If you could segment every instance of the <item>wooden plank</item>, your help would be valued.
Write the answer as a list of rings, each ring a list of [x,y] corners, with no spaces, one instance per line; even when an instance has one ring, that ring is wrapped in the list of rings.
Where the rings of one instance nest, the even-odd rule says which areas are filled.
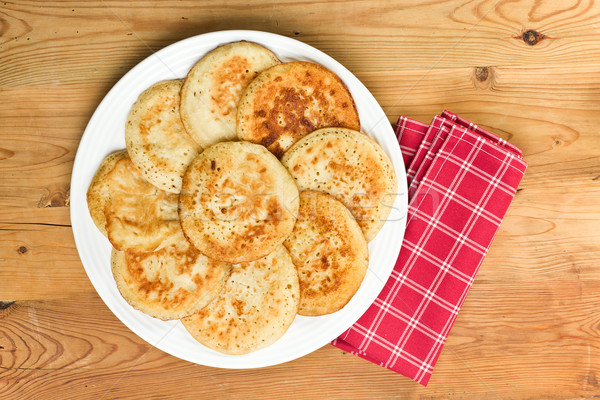
[[[563,214],[562,218],[552,218],[536,215],[540,212],[534,207],[521,206],[523,201],[515,200],[478,274],[478,282],[547,282],[559,279],[576,279],[584,281],[600,281],[600,271],[597,267],[600,262],[600,238],[595,233],[598,226],[598,219],[569,219],[570,213]],[[60,298],[78,293],[94,291],[83,269],[74,244],[70,227],[52,226],[33,224],[0,224],[0,281],[11,282],[0,286],[0,300]],[[538,191],[531,196],[544,196],[543,192]]]
[[[476,281],[465,303],[449,338],[443,356],[453,358],[455,362],[464,362],[488,387],[488,398],[567,398],[590,397],[600,391],[597,375],[600,365],[600,342],[598,338],[599,315],[594,304],[598,301],[598,280],[587,282],[576,280],[556,280],[548,283],[530,282],[492,282],[478,285]],[[448,376],[438,380],[447,384],[452,378]]]
[[[42,197],[40,199],[42,205],[34,208],[27,208],[23,207],[17,208],[0,208],[0,226],[14,224],[34,224],[47,225],[70,226],[71,224],[69,212],[71,211],[67,203],[64,207],[59,201],[63,199],[62,192],[55,192],[54,196]],[[69,200],[68,196],[65,200]],[[54,200],[54,206],[52,205]]]
[[[568,74],[561,68],[546,67],[530,71],[520,68],[493,69],[494,90],[482,90],[473,83],[472,69],[435,70],[412,89],[412,94],[395,107],[395,93],[404,93],[423,71],[395,72],[389,75],[367,73],[362,76],[386,109],[424,120],[423,111],[430,109],[428,117],[441,110],[443,104],[520,145],[530,165],[519,192],[480,272],[480,279],[503,280],[546,280],[580,276],[585,279],[597,279],[600,275],[597,266],[600,256],[596,250],[600,244],[596,229],[600,215],[600,187],[595,180],[600,173],[600,143],[596,137],[596,127],[600,125],[600,114],[589,114],[587,109],[600,108],[600,102],[588,101],[599,97],[600,75],[585,65],[571,68],[572,82],[567,85]],[[18,223],[39,223],[69,225],[68,208],[70,170],[78,142],[74,137],[78,137],[102,92],[104,85],[67,85],[54,94],[33,87],[4,90],[6,102],[0,109],[0,116],[8,124],[0,134],[4,148],[14,155],[0,163],[0,222],[11,224],[9,238],[0,245],[0,262],[7,271],[11,271],[14,285],[0,289],[3,299],[22,298],[22,290],[32,282],[42,282],[52,273],[65,277],[51,285],[33,286],[32,298],[51,298],[90,289],[84,274],[71,237],[63,227],[44,227],[42,233],[30,234],[30,225],[19,227]],[[22,244],[40,249],[53,249],[57,237],[61,239],[61,253],[53,253],[54,260],[46,263],[47,250],[33,251],[25,257],[16,252]],[[23,105],[11,113],[9,103],[24,104],[23,95],[36,111],[35,123],[29,126],[22,123],[32,117]],[[65,108],[74,127],[59,129],[62,117],[56,115],[56,108]],[[53,134],[47,137],[38,131],[46,125]],[[444,96],[454,90],[460,95],[446,101]],[[68,275],[82,280],[84,285],[75,285]],[[564,114],[552,112],[560,106],[570,111]],[[32,94],[38,92],[43,93],[35,99]],[[520,89],[525,94],[516,97]],[[56,103],[51,108],[43,104]],[[46,266],[39,270],[40,262]],[[21,229],[29,230],[16,234]],[[531,246],[532,237],[536,244]]]
[[[78,144],[85,127],[95,108],[105,94],[100,91],[109,89],[99,85],[80,84],[75,86],[18,88],[0,88],[0,96],[4,97],[0,105],[0,119],[3,125],[0,134],[0,210],[11,212],[24,208],[31,209],[53,207],[63,207],[69,204],[69,188],[73,162]],[[0,214],[0,222],[8,221]]]
[[[200,395],[207,398],[217,396],[258,398],[268,392],[273,399],[286,398],[289,388],[294,387],[294,398],[314,398],[316,386],[325,398],[447,397],[519,399],[533,397],[555,398],[557,393],[566,398],[590,396],[600,390],[597,373],[600,367],[600,342],[597,307],[600,296],[600,282],[557,281],[543,285],[536,283],[500,283],[475,285],[452,331],[428,388],[419,387],[407,379],[329,346],[305,357],[282,365],[256,370],[234,371],[198,366],[167,355],[139,339],[119,322],[95,295],[78,296],[65,300],[37,302],[27,301],[16,303],[0,314],[0,354],[2,361],[0,375],[0,399],[31,394],[40,397],[52,395],[64,398],[97,397],[119,397],[135,392],[139,397]],[[201,387],[192,382],[202,382]]]
[[[0,86],[32,86],[51,82],[63,84],[80,83],[83,77],[89,82],[113,82],[124,72],[153,52],[174,42],[200,33],[228,29],[258,29],[290,36],[320,48],[353,70],[389,71],[398,68],[437,68],[473,66],[540,65],[561,65],[565,63],[587,63],[600,57],[600,32],[594,27],[600,20],[600,5],[590,0],[570,0],[551,5],[544,2],[500,0],[414,2],[410,0],[391,2],[353,1],[312,1],[300,2],[289,0],[274,3],[253,5],[251,12],[244,1],[232,1],[217,7],[211,2],[197,2],[192,0],[162,5],[136,2],[110,1],[95,3],[65,2],[24,2],[1,4],[3,24],[8,27],[3,32]],[[545,38],[533,47],[522,40],[521,35],[527,29],[536,29]]]
[[[78,293],[95,291],[85,273],[75,247],[71,226],[59,226],[35,224],[0,224],[0,283],[0,301],[52,298],[62,298]]]
[[[377,73],[359,73],[361,78],[374,94],[391,120],[395,121],[400,114],[426,121],[446,107],[497,133],[524,149],[526,159],[531,166],[523,184],[528,182],[530,176],[554,176],[564,169],[563,176],[580,174],[591,179],[596,177],[597,165],[595,156],[600,150],[600,144],[595,139],[596,128],[600,123],[600,114],[589,112],[600,110],[600,72],[586,64],[568,69],[551,67],[529,68],[489,68],[486,81],[476,81],[473,68],[435,70],[392,71],[384,75]],[[95,107],[108,89],[107,85],[67,85],[51,91],[46,87],[0,89],[5,102],[0,103],[0,117],[5,125],[0,133],[0,158],[0,208],[10,209],[28,207],[47,206],[48,201],[60,204],[66,200],[72,164],[81,135]],[[576,164],[580,161],[586,164],[581,171]],[[489,85],[486,90],[476,85]],[[558,161],[557,154],[565,158]]]

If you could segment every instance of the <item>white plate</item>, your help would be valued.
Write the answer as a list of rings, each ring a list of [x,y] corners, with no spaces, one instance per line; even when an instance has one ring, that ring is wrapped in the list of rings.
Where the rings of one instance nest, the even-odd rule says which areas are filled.
[[[366,310],[381,291],[393,268],[402,242],[405,227],[407,203],[405,169],[394,133],[383,111],[365,86],[348,70],[329,56],[306,44],[289,38],[264,32],[239,30],[217,32],[200,35],[175,43],[153,54],[129,71],[109,92],[95,111],[84,133],[77,152],[71,182],[71,218],[74,236],[80,257],[91,282],[104,302],[125,325],[148,343],[174,356],[203,365],[227,368],[251,368],[273,365],[292,360],[312,352],[328,343],[350,327]],[[398,179],[399,192],[388,220],[376,238],[369,245],[370,264],[368,272],[358,292],[342,310],[326,316],[314,317],[298,316],[282,338],[267,348],[243,356],[229,356],[208,349],[194,340],[178,321],[160,321],[135,310],[120,296],[110,269],[111,245],[95,226],[89,214],[86,201],[86,191],[96,170],[105,156],[112,151],[125,148],[124,128],[129,109],[140,93],[152,84],[160,80],[185,77],[188,71],[205,53],[222,44],[241,40],[253,41],[271,49],[282,61],[303,60],[315,62],[325,66],[341,77],[350,90],[355,100],[361,120],[361,129],[381,145],[393,162]]]

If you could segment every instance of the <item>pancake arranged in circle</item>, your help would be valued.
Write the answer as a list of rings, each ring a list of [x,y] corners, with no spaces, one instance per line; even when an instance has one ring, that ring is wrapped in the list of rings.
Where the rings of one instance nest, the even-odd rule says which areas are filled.
[[[292,231],[298,209],[298,190],[290,174],[276,158],[262,146],[246,142],[222,142],[205,149],[191,164],[184,176],[182,190],[179,197],[179,214],[184,234],[202,253],[211,258],[234,263],[256,260],[272,252]]]
[[[287,251],[283,246],[279,246],[273,253],[256,261],[234,265],[222,291],[215,300],[197,313],[182,319],[183,325],[194,338],[206,347],[222,353],[236,355],[249,353],[267,347],[279,339],[287,330],[296,316],[299,298],[299,286],[297,272]]]
[[[106,235],[113,246],[119,250],[153,251],[180,229],[177,211],[178,196],[157,188],[145,180],[137,168],[133,165],[126,151],[122,150],[106,157],[101,164],[92,181],[87,193],[88,207],[93,220],[102,233]]]
[[[223,45],[206,54],[189,72],[185,80],[181,93],[181,115],[185,128],[191,137],[202,147],[207,147],[218,142],[237,139],[236,124],[237,106],[242,92],[249,83],[262,71],[280,62],[272,52],[264,47],[252,42],[241,41]]]
[[[336,126],[359,130],[360,124],[358,113],[353,98],[344,83],[335,73],[320,65],[307,62],[291,62],[274,66],[264,71],[246,87],[238,106],[237,131],[240,139],[261,144],[266,147],[279,158],[294,143],[310,132],[320,128]]]
[[[359,226],[350,212],[342,203],[331,196],[321,192],[303,190],[300,194],[300,201],[298,218],[292,233],[284,242],[298,271],[300,286],[300,296],[299,315],[314,316],[329,314],[339,310],[347,304],[359,288],[368,269],[368,245]]]
[[[196,156],[201,149],[187,133],[182,125],[179,109],[182,80],[170,80],[156,83],[142,93],[131,108],[125,128],[125,138],[128,153],[132,161],[148,181],[159,188],[172,193],[179,193],[181,186],[182,177],[188,165]]]
[[[119,251],[113,248],[111,261],[113,275],[120,293],[127,302],[135,308],[153,317],[165,320],[179,319],[199,311],[208,304],[219,294],[230,272],[231,264],[212,260],[204,256],[187,241],[180,231],[169,244],[154,252]]]
[[[342,128],[324,128],[311,133],[292,146],[284,155],[281,160],[293,177],[300,191],[309,189],[327,193],[339,200],[349,209],[361,228],[367,241],[371,241],[380,230],[390,213],[397,195],[397,181],[393,166],[388,156],[376,142],[360,132]]]

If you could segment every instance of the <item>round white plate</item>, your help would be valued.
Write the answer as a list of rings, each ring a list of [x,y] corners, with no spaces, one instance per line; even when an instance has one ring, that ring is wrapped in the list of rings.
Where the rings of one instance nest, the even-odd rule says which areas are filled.
[[[94,113],[84,133],[76,155],[71,182],[71,221],[77,249],[88,276],[99,295],[116,316],[130,329],[150,344],[174,356],[203,365],[227,368],[251,368],[273,365],[292,360],[312,352],[328,343],[349,328],[366,310],[379,294],[393,269],[403,238],[406,220],[407,196],[405,171],[399,147],[393,131],[383,111],[365,86],[348,70],[329,56],[308,45],[290,38],[263,32],[238,30],[214,32],[193,37],[173,44],[151,55],[128,72],[107,94]],[[179,321],[161,321],[148,316],[130,307],[119,293],[112,275],[110,265],[111,245],[95,226],[89,214],[86,201],[86,191],[96,170],[105,156],[113,151],[125,148],[124,128],[129,109],[142,91],[157,81],[185,77],[189,69],[206,53],[219,45],[240,40],[254,41],[270,49],[283,61],[304,60],[319,63],[336,73],[346,84],[354,97],[361,120],[361,129],[381,145],[393,162],[398,179],[399,192],[387,222],[377,236],[369,245],[370,264],[368,272],[358,292],[342,310],[329,315],[317,317],[297,317],[283,337],[267,348],[242,356],[224,355],[206,348],[193,339]]]

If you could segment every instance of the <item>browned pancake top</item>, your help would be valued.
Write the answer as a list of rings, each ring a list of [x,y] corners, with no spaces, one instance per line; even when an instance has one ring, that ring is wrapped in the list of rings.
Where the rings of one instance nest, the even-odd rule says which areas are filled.
[[[159,247],[163,241],[176,232],[179,227],[177,219],[177,196],[164,191],[155,187],[146,181],[132,163],[129,157],[118,161],[106,178],[111,184],[110,198],[104,210],[108,237],[112,245],[119,250],[129,249],[143,251],[151,251]]]
[[[294,320],[298,307],[299,296],[298,275],[287,251],[283,246],[279,246],[270,254],[256,261],[234,265],[222,292],[209,305],[198,312],[183,319],[182,323],[194,338],[206,346],[217,351],[228,354],[245,354],[266,347],[274,342],[282,336]]]
[[[278,157],[295,142],[310,132],[323,127],[345,127],[357,130],[360,129],[360,122],[353,98],[341,79],[331,71],[320,65],[306,62],[292,62],[274,66],[261,73],[254,81],[249,84],[240,101],[237,126],[239,138],[263,145]]]
[[[383,225],[391,210],[397,195],[397,181],[391,161],[380,146],[366,135],[359,132],[343,128],[323,128],[308,135],[292,146],[281,159],[294,178],[300,190],[311,189],[327,193],[339,200],[350,210],[362,229],[367,241],[372,240]]]
[[[324,193],[313,191],[305,191],[300,193],[300,204],[297,222],[292,233],[284,243],[290,254],[299,274],[301,299],[298,314],[312,316],[328,314],[337,311],[346,305],[360,287],[368,266],[368,252],[367,243],[359,226],[347,208],[339,201]]]
[[[186,235],[197,248],[209,257],[234,263],[255,260],[267,254],[280,244],[292,230],[297,210],[297,189],[290,175],[280,163],[264,147],[246,142],[223,142],[208,148],[194,160],[184,177],[182,192],[179,199],[179,213],[183,229]]]
[[[216,109],[212,111],[224,116],[236,111],[230,107],[231,97],[238,99],[242,91],[247,85],[257,75],[248,72],[253,68],[248,59],[239,55],[235,55],[227,60],[227,64],[220,67],[213,72],[214,85],[208,88]]]
[[[120,250],[126,250],[151,251],[157,248],[180,228],[177,213],[177,195],[166,192],[154,186],[147,182],[128,156],[126,151],[119,151],[108,156],[104,159],[93,179],[87,193],[88,208],[95,223],[98,227],[108,238],[113,246]]]
[[[119,289],[124,298],[137,309],[150,315],[164,320],[181,318],[185,316],[196,312],[209,303],[220,291],[228,275],[231,265],[209,259],[192,246],[179,231],[172,240],[171,244],[153,252],[119,251],[113,251],[112,260],[113,273]]]

